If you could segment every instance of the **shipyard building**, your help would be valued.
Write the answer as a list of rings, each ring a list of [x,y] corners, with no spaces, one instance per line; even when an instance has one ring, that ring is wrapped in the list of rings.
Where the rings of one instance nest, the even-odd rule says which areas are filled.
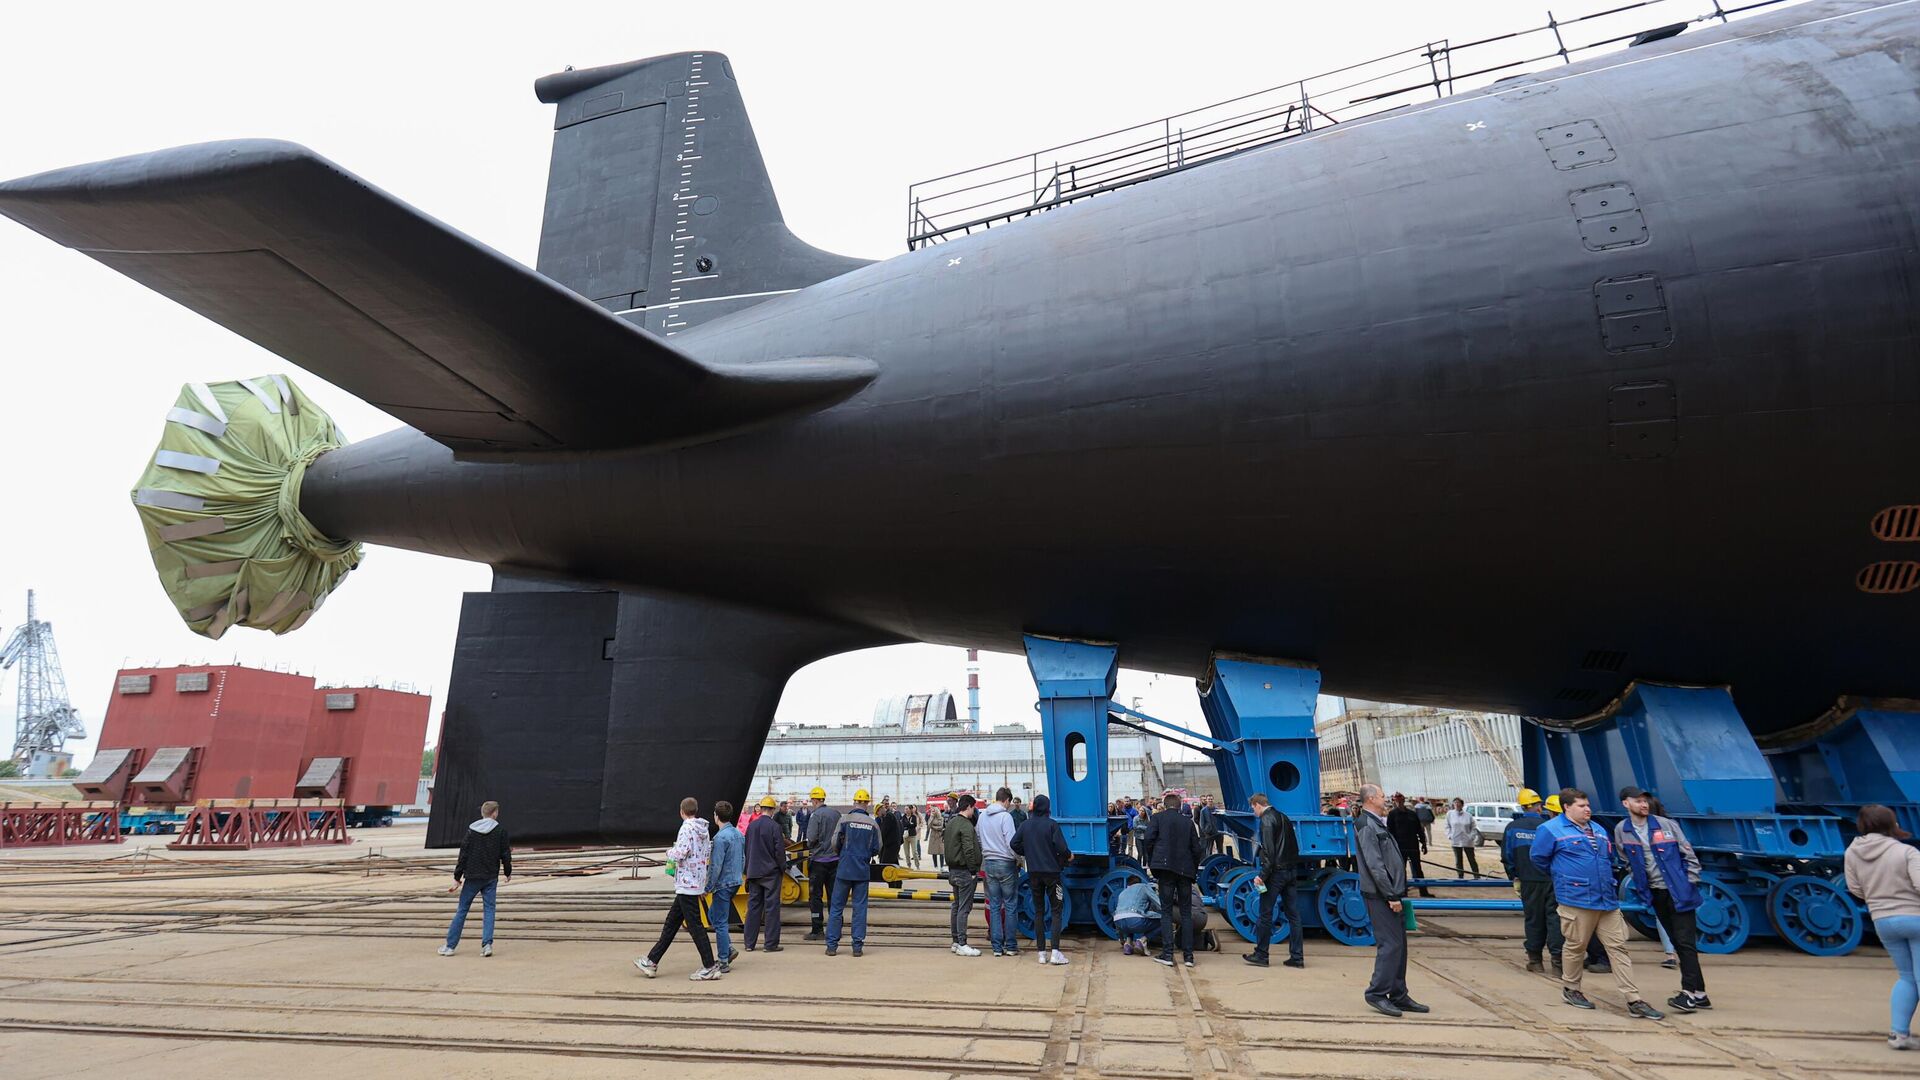
[[[983,731],[976,710],[961,718],[951,693],[943,692],[897,696],[878,702],[870,722],[841,725],[775,725],[769,734],[752,782],[752,794],[804,800],[813,785],[824,787],[829,804],[846,805],[857,789],[868,789],[875,801],[889,796],[897,803],[919,801],[948,792],[986,794],[1004,785],[1025,800],[1047,789],[1042,732],[1016,724],[1000,724]],[[1113,797],[1155,795],[1168,787],[1156,738],[1114,727],[1109,733],[1109,789]]]

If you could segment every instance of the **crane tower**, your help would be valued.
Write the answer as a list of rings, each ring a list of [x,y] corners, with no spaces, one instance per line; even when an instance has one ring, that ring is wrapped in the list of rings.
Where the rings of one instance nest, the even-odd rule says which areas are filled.
[[[50,623],[37,620],[35,594],[29,589],[26,622],[15,629],[0,650],[0,671],[19,667],[15,735],[12,757],[29,775],[61,753],[67,740],[85,736],[85,729],[76,710],[71,706]]]

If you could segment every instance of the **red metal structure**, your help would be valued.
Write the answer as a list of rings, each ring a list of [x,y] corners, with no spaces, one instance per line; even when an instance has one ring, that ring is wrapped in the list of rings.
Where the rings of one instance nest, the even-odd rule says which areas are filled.
[[[102,726],[99,755],[77,784],[87,796],[130,804],[175,805],[208,800],[319,798],[342,800],[346,806],[394,806],[414,801],[430,703],[427,696],[372,687],[316,688],[312,677],[229,665],[123,669]]]
[[[202,798],[292,797],[304,763],[302,757],[314,691],[312,677],[222,665],[122,670],[102,726],[100,749],[132,749],[139,759],[139,772],[132,777],[128,803],[176,804]]]
[[[353,842],[346,830],[344,803],[337,800],[261,799],[200,800],[190,812],[180,838],[167,845],[170,850],[239,850],[273,847],[295,847],[325,844],[347,844]]]
[[[12,801],[0,803],[0,848],[38,847],[118,843],[122,839],[118,806],[112,802],[75,802]]]
[[[344,768],[337,791],[310,790],[305,784],[295,794],[342,798],[349,806],[392,806],[412,803],[416,796],[430,703],[427,696],[373,687],[322,688],[313,693],[303,753],[308,764],[324,758],[341,758]]]

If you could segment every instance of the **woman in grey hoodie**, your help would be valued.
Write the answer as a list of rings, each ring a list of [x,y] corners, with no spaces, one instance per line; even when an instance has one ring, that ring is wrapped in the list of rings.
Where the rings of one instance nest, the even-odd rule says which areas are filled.
[[[1895,963],[1897,978],[1891,996],[1891,1024],[1888,1042],[1893,1050],[1909,1050],[1920,1046],[1913,1037],[1910,1026],[1920,1001],[1920,988],[1916,984],[1916,962],[1920,960],[1920,850],[1902,841],[1909,835],[1899,827],[1892,809],[1875,803],[1861,809],[1856,823],[1860,835],[1848,846],[1843,863],[1847,890],[1864,900],[1881,941]]]

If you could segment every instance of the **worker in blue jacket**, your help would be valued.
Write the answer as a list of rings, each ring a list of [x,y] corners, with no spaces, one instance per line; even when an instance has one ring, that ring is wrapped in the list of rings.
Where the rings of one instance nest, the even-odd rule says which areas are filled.
[[[1626,925],[1618,909],[1613,872],[1613,846],[1605,829],[1593,821],[1589,795],[1569,787],[1559,793],[1562,814],[1538,827],[1529,852],[1533,864],[1551,877],[1564,941],[1562,956],[1563,999],[1570,1005],[1585,1009],[1596,1008],[1580,989],[1588,941],[1598,935],[1610,959],[1616,983],[1627,1000],[1630,1015],[1657,1020],[1665,1015],[1645,1001],[1631,979],[1631,961],[1626,950]]]
[[[1516,798],[1521,810],[1504,828],[1501,843],[1502,862],[1523,903],[1524,923],[1524,944],[1529,972],[1545,973],[1545,955],[1552,955],[1557,970],[1564,947],[1552,883],[1549,876],[1531,861],[1531,847],[1538,831],[1549,819],[1543,812],[1541,798],[1532,788],[1521,788]]]
[[[1712,1006],[1705,989],[1697,948],[1697,925],[1694,913],[1705,900],[1699,889],[1701,867],[1698,857],[1676,821],[1666,816],[1652,814],[1651,794],[1634,784],[1620,789],[1621,804],[1628,814],[1615,828],[1615,840],[1628,867],[1634,893],[1668,932],[1681,973],[1681,992],[1668,1000],[1669,1006],[1688,1013]]]

